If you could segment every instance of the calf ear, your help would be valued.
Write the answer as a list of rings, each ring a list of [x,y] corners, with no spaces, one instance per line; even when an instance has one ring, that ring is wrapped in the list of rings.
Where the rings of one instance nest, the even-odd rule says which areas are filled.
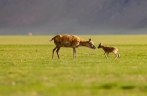
[[[89,40],[90,43],[91,39],[91,37]]]
[[[101,44],[102,43],[99,43],[99,47]]]

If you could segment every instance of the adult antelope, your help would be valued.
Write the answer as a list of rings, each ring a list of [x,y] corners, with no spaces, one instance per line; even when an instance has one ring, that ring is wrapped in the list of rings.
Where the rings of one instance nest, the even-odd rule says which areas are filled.
[[[56,45],[54,49],[53,48],[52,56],[52,60],[54,56],[54,52],[55,50],[59,59],[60,57],[58,53],[61,47],[69,47],[73,48],[73,58],[77,57],[76,56],[76,48],[80,46],[83,46],[88,47],[94,49],[96,49],[96,47],[95,47],[93,42],[92,42],[90,38],[88,41],[82,39],[75,35],[63,34],[59,34],[61,35],[57,35],[53,37],[50,41],[54,40],[54,44]]]

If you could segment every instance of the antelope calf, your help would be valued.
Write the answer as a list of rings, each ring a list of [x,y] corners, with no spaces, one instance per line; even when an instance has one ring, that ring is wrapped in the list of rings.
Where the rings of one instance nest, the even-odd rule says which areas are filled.
[[[90,38],[88,41],[82,39],[75,35],[63,34],[59,34],[61,35],[57,35],[53,37],[50,41],[54,40],[55,47],[52,52],[52,60],[54,56],[54,52],[55,50],[59,59],[60,57],[58,53],[61,47],[68,47],[73,48],[73,58],[77,57],[76,56],[76,48],[80,46],[83,46],[88,47],[94,49],[96,49],[96,47],[95,47],[93,42],[92,42]]]
[[[118,52],[118,48],[115,47],[105,46],[104,45],[100,43],[98,47],[98,48],[102,48],[105,52],[104,54],[106,57],[107,59],[109,54],[110,53],[114,53],[115,54],[115,58],[120,57],[120,54]]]

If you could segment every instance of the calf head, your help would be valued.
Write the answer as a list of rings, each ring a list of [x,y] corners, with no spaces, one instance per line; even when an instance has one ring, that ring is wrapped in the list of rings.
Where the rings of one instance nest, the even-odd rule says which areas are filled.
[[[100,43],[97,48],[102,48],[102,44]]]

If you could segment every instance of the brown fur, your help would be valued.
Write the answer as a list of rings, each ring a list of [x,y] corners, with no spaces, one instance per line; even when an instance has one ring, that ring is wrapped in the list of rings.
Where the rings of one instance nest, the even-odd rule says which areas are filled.
[[[60,57],[58,53],[61,47],[69,47],[73,48],[73,58],[77,57],[76,56],[76,48],[79,46],[85,46],[93,49],[97,49],[96,48],[90,38],[88,41],[86,41],[84,40],[75,35],[62,34],[58,35],[57,35],[53,37],[50,41],[54,40],[54,44],[57,46],[53,49],[52,58],[54,57],[54,52],[56,49],[56,52],[59,59]]]
[[[121,56],[120,55],[118,52],[118,48],[115,47],[105,46],[104,45],[100,43],[98,47],[98,48],[102,48],[105,52],[104,54],[106,57],[107,59],[109,54],[110,53],[114,53],[116,58]]]

